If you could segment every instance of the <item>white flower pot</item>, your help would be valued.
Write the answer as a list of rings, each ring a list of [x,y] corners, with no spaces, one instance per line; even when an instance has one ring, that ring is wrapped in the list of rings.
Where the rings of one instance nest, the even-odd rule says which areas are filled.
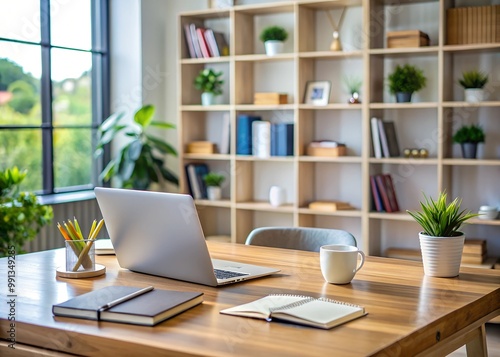
[[[468,102],[480,102],[484,100],[484,91],[485,90],[481,89],[469,88],[471,89],[465,89],[464,91],[465,101]]]
[[[269,40],[271,41],[267,41],[264,43],[265,45],[266,54],[269,56],[273,56],[275,55],[283,52],[284,45],[282,41]]]
[[[419,237],[425,275],[436,277],[453,277],[458,276],[461,262],[465,236],[462,232],[462,236],[448,237],[434,237],[426,235],[420,232]]]
[[[208,186],[207,189],[207,193],[208,199],[213,201],[216,200],[220,200],[221,198],[221,187],[215,186]]]
[[[204,92],[201,95],[201,101],[203,106],[208,106],[214,104],[214,93]]]

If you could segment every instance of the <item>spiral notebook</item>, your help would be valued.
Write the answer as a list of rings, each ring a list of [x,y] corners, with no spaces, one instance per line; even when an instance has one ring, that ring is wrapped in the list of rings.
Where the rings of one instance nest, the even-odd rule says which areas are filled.
[[[316,299],[308,296],[288,295],[269,295],[265,297],[246,304],[241,305],[222,310],[220,313],[230,315],[263,319],[270,321],[274,319],[325,329],[329,329],[339,325],[363,316],[367,314],[364,308],[360,306],[326,298],[320,298]]]

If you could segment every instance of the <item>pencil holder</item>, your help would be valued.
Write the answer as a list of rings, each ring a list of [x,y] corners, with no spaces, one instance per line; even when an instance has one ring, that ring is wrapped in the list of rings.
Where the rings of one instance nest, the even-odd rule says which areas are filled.
[[[95,271],[95,248],[92,240],[73,240],[65,242],[66,254],[66,271],[70,272]]]

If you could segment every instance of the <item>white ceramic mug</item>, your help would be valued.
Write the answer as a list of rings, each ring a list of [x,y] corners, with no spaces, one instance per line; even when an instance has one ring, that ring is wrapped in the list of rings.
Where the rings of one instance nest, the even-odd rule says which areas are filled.
[[[354,246],[344,245],[325,245],[320,248],[320,264],[322,275],[327,282],[335,284],[349,284],[359,269],[363,266],[365,259],[364,253]],[[358,255],[360,257],[360,261],[358,265]]]
[[[284,188],[277,186],[273,186],[270,188],[269,195],[269,201],[271,205],[276,207],[285,204],[286,200],[286,192]]]

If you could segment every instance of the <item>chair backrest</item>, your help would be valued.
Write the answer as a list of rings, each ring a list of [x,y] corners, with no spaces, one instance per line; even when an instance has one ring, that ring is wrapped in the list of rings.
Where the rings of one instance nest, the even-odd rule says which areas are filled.
[[[281,248],[301,250],[319,252],[321,246],[332,244],[341,244],[357,246],[356,240],[354,236],[348,232],[343,230],[318,228],[300,227],[261,227],[253,230],[248,236],[245,244]]]

